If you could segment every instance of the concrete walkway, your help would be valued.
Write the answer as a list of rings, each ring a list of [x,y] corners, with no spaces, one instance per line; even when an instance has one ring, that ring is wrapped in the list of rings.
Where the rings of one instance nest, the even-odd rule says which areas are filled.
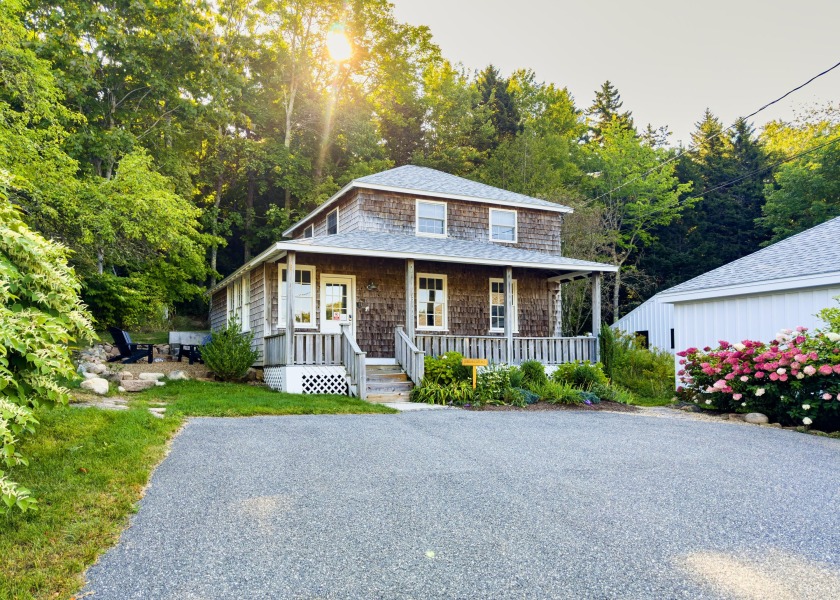
[[[144,501],[118,545],[88,572],[87,592],[97,599],[332,598],[656,598],[777,600],[840,598],[840,441],[774,429],[630,414],[573,412],[489,413],[450,410],[381,415],[192,419],[174,442],[170,455],[156,471]]]

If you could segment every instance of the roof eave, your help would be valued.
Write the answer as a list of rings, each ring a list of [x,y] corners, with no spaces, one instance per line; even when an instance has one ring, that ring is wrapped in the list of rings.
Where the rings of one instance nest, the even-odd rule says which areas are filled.
[[[278,242],[240,267],[232,273],[223,279],[207,292],[212,295],[215,292],[227,286],[230,282],[253,268],[278,256],[285,251],[277,249],[280,243]]]
[[[678,291],[671,292],[667,290],[657,294],[662,302],[671,304],[728,297],[752,295],[767,292],[778,292],[790,290],[824,287],[835,285],[840,285],[840,271],[834,272],[747,283],[738,285],[724,286],[694,290]]]

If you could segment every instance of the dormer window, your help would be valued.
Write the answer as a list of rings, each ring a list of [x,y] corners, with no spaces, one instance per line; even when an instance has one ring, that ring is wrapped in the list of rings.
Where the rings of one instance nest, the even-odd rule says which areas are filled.
[[[338,233],[338,207],[326,215],[326,231],[327,235],[333,235]]]
[[[515,243],[517,240],[517,214],[515,210],[495,209],[489,209],[490,236],[490,240],[496,242],[506,242]]]
[[[416,231],[417,235],[441,237],[446,237],[447,217],[447,207],[445,202],[437,202],[417,200],[416,205]]]
[[[313,225],[309,225],[304,229],[302,238],[312,238],[314,234],[314,227]]]

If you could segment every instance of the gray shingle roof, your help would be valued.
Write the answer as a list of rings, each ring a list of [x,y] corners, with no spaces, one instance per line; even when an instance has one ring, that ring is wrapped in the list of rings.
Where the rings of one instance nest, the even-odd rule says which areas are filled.
[[[800,276],[815,275],[840,271],[840,216],[788,238],[666,290],[663,294],[673,294],[761,282]]]
[[[556,203],[505,190],[429,168],[410,165],[406,165],[353,180],[362,187],[366,184],[381,185],[413,191],[464,196],[485,200],[519,204],[527,206],[557,209],[569,209],[566,206]]]
[[[532,265],[536,268],[567,270],[577,270],[614,271],[615,267],[606,264],[581,260],[515,248],[500,244],[445,238],[437,238],[364,231],[357,231],[332,235],[286,241],[279,243],[284,248],[291,249],[296,246],[298,251],[305,252],[310,248],[348,250],[347,254],[352,256],[352,251],[360,251],[390,253],[397,253],[422,257],[438,258],[445,262],[457,262],[461,260],[486,262],[490,264],[511,263]]]

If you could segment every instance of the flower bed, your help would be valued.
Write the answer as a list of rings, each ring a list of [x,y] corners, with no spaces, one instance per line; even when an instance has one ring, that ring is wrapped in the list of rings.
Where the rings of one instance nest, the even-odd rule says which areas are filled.
[[[812,426],[828,431],[840,430],[840,333],[817,331],[810,333],[806,328],[800,327],[795,330],[784,329],[769,343],[748,340],[734,344],[720,340],[718,348],[691,348],[678,353],[682,367],[678,372],[682,385],[678,389],[678,393],[705,407],[730,412],[760,412],[783,424]]]

